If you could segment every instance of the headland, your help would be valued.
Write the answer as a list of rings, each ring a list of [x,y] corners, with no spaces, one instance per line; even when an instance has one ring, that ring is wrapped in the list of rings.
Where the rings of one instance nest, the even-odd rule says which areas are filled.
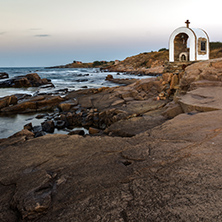
[[[136,81],[118,87],[80,90],[67,93],[65,97],[46,95],[38,96],[31,98],[1,98],[1,114],[47,111],[57,108],[58,112],[51,120],[45,121],[45,131],[49,130],[54,127],[70,126],[83,126],[89,129],[89,135],[39,135],[29,126],[25,126],[23,130],[7,139],[0,140],[0,167],[1,171],[0,180],[0,221],[7,221],[183,221],[221,221],[221,164],[222,152],[221,148],[222,134],[221,121],[222,113],[221,99],[222,95],[222,59],[218,58],[202,62],[188,63],[162,64],[158,62],[158,66],[163,66],[162,72],[155,77]]]

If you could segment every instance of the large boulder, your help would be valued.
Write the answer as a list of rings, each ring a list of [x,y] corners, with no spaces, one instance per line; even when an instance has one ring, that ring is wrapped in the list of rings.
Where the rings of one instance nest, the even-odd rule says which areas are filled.
[[[185,72],[180,82],[180,85],[181,89],[186,91],[189,90],[193,89],[194,87],[193,83],[196,82],[201,82],[201,84],[207,83],[209,86],[209,83],[205,81],[218,82],[222,82],[222,58],[218,58],[220,59],[216,59],[205,61],[195,63],[189,66],[185,69]]]
[[[9,77],[8,73],[4,72],[0,72],[0,79],[4,79],[9,78]]]
[[[51,120],[47,120],[49,121],[46,121],[41,124],[42,128],[42,130],[49,133],[53,133],[55,128],[55,125],[53,121]]]
[[[53,88],[54,86],[51,82],[51,80],[45,79],[41,79],[37,73],[32,73],[24,76],[18,76],[8,80],[2,81],[0,83],[0,88],[11,87],[17,88],[26,87],[38,87],[42,85],[51,85]]]
[[[5,107],[0,110],[3,114],[11,114],[36,112],[43,111],[52,110],[57,107],[57,105],[63,101],[65,100],[62,97],[58,96],[37,96],[25,101],[23,101],[13,106],[9,106]]]

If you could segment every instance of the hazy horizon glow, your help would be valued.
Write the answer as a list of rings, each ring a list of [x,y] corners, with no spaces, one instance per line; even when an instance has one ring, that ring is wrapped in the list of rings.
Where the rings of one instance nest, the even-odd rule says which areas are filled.
[[[156,51],[163,47],[168,48],[168,43],[169,37],[173,30],[184,25],[186,18],[191,21],[190,27],[203,28],[210,35],[210,41],[222,41],[222,33],[219,32],[221,25],[218,17],[222,3],[218,0],[206,1],[208,0],[189,0],[185,1],[175,0],[158,0],[154,1],[148,0],[93,0],[84,0],[80,1],[74,0],[21,0],[17,1],[13,0],[0,0],[0,18],[2,22],[0,29],[0,67],[23,66],[51,66],[69,63],[76,59],[85,62],[89,62],[97,60],[113,60],[117,59],[122,60],[130,56],[144,52]]]

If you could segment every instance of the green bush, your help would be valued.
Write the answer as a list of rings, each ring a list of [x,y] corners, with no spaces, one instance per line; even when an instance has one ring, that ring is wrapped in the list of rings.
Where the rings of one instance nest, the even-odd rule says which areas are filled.
[[[165,48],[161,48],[160,50],[159,48],[159,52],[163,51],[167,51],[169,50]]]
[[[222,42],[210,42],[210,50],[221,48],[222,48]]]
[[[100,66],[102,63],[99,61],[94,61],[93,63],[93,67]]]

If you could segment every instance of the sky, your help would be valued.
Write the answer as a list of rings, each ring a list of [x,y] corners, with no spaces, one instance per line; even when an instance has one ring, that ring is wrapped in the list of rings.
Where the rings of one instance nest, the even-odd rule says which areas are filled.
[[[222,41],[222,23],[220,20],[222,1],[220,0],[156,0],[0,0],[0,67],[38,67],[59,65],[70,63],[74,60],[85,62],[90,62],[98,60],[122,60],[130,56],[145,52],[157,51],[161,48],[168,48],[168,41],[171,33],[177,28],[185,25],[185,22],[188,18],[191,22],[190,27],[204,29],[208,34],[211,41]]]

